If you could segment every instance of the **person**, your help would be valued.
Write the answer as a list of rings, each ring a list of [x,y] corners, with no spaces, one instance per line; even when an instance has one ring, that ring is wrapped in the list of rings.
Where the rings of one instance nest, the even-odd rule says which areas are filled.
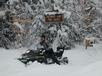
[[[49,46],[46,40],[46,36],[43,34],[41,37],[41,42],[40,43],[43,47],[45,51],[44,50],[44,54],[45,58],[49,58],[53,60],[53,61],[59,65],[60,65],[60,63],[55,55],[55,54],[52,48],[50,47]],[[47,61],[46,60],[46,62],[47,62]]]
[[[46,35],[45,37],[44,33],[41,37],[40,45],[44,47],[42,48],[48,48],[49,47],[48,43],[46,39]]]
[[[47,48],[49,49],[45,49],[44,56],[47,58],[49,58],[53,60],[56,64],[60,65],[60,63],[55,55],[55,54],[52,48]]]

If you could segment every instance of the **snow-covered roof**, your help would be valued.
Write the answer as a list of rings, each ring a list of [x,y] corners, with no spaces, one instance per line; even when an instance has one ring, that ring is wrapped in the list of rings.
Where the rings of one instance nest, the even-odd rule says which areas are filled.
[[[51,11],[47,11],[46,10],[45,15],[51,15],[60,14],[64,14],[61,12]]]

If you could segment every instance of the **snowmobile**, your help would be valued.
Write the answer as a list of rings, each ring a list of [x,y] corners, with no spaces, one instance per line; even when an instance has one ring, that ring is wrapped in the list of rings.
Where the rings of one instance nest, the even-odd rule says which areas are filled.
[[[27,65],[31,62],[35,62],[36,61],[40,63],[48,64],[52,64],[57,63],[59,65],[64,64],[68,64],[68,58],[66,57],[62,57],[64,50],[61,48],[57,48],[57,52],[53,52],[53,50],[51,49],[46,50],[44,49],[33,50],[29,49],[23,54],[22,54],[20,58],[18,58],[18,60],[25,64],[26,65]]]

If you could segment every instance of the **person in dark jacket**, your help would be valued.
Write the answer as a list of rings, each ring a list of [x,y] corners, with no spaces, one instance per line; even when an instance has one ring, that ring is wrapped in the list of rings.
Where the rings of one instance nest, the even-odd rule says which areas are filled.
[[[46,36],[43,34],[41,37],[40,45],[44,47],[44,48],[48,48],[49,46],[46,39]]]
[[[44,55],[46,58],[51,58],[56,64],[60,65],[60,63],[55,55],[55,54],[52,48],[49,48],[45,50]]]
[[[51,59],[56,63],[59,65],[60,65],[60,63],[55,55],[55,54],[52,48],[50,48],[47,41],[46,40],[46,36],[43,34],[41,37],[41,42],[40,43],[43,47],[45,51],[44,50],[44,55],[46,58],[50,58]]]

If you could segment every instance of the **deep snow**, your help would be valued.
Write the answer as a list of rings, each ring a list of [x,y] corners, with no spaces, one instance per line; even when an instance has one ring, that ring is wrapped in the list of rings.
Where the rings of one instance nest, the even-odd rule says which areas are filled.
[[[102,49],[101,51],[102,47],[102,43],[98,43],[93,46],[95,47],[87,48],[89,49],[85,50],[84,46],[80,45],[82,46],[77,45],[76,48],[71,49],[73,50],[67,50],[64,52],[64,56],[67,56],[69,60],[69,64],[65,65],[64,65],[58,66],[60,65],[54,64],[48,65],[42,64],[35,62],[30,65],[26,67],[20,62],[17,60],[16,59],[27,49],[20,48],[22,49],[18,49],[6,50],[1,48],[0,51],[0,76],[102,76]]]

